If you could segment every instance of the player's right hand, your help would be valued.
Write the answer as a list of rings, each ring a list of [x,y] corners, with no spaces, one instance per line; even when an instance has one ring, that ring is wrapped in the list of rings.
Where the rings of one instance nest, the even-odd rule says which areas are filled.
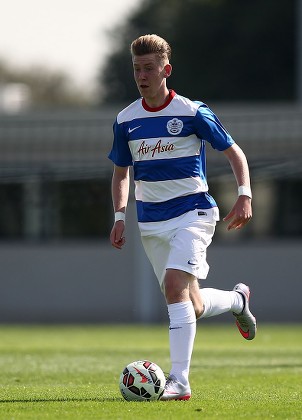
[[[110,238],[111,245],[117,249],[122,249],[126,241],[124,235],[125,225],[124,221],[120,220],[116,222],[115,222],[113,227],[111,231]]]

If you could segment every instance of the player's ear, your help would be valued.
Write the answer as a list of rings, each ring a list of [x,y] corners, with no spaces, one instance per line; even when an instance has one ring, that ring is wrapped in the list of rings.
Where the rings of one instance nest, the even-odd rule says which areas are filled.
[[[164,76],[167,78],[171,75],[172,71],[172,67],[170,63],[169,63],[165,65],[164,68]]]

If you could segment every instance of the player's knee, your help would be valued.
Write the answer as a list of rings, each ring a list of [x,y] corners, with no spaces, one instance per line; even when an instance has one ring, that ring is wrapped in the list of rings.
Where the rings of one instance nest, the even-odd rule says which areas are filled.
[[[167,303],[175,303],[183,300],[183,294],[184,294],[183,290],[180,290],[176,288],[169,286],[169,283],[167,283],[166,285],[165,283],[165,288],[164,292]]]
[[[178,270],[167,270],[164,282],[164,292],[167,303],[173,303],[183,301],[188,299],[189,295],[189,291],[187,282],[184,282],[180,276]]]

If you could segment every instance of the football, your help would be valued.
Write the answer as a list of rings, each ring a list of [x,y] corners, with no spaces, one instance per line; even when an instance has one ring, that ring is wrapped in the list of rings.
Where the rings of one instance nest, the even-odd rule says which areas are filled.
[[[135,361],[127,365],[124,369],[120,377],[119,385],[120,391],[125,400],[130,401],[154,401],[159,399],[163,393],[166,381],[165,375],[160,367],[156,364],[147,360],[143,360],[141,361]]]

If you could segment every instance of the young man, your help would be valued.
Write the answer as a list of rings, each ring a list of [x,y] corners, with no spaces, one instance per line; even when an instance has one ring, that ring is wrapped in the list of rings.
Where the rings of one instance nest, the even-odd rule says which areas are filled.
[[[249,310],[249,287],[242,283],[237,284],[231,292],[208,288],[199,288],[198,279],[206,279],[209,268],[206,259],[206,250],[211,243],[219,213],[215,200],[209,195],[205,169],[205,145],[208,141],[213,148],[223,152],[229,161],[238,185],[238,197],[229,214],[223,219],[229,222],[227,229],[239,229],[246,225],[252,216],[250,179],[247,161],[243,152],[231,137],[211,110],[203,102],[194,102],[167,89],[167,78],[171,75],[172,67],[170,63],[171,49],[168,43],[157,35],[144,35],[131,43],[131,51],[135,81],[141,97],[119,113],[114,125],[114,142],[109,157],[114,163],[112,183],[112,195],[115,214],[115,222],[110,235],[111,245],[120,250],[125,243],[125,216],[129,191],[129,167],[133,165],[138,220],[143,246],[152,265],[166,299],[170,323],[169,333],[172,368],[161,400],[186,400],[190,398],[189,370],[196,330],[196,319],[214,316],[230,310],[235,317],[237,326],[244,339],[252,340],[256,332],[256,320]]]

